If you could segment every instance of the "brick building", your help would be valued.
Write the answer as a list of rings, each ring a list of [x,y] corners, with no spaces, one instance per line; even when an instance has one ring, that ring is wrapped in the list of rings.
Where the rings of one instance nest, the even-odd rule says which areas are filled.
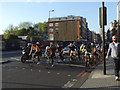
[[[48,40],[53,41],[87,41],[87,26],[88,28],[87,24],[86,19],[82,17],[78,16],[66,16],[68,17],[64,17],[50,18],[48,20]]]

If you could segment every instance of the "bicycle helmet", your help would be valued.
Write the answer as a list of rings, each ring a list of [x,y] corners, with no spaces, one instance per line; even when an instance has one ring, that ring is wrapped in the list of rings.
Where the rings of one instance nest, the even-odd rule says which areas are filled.
[[[94,45],[92,42],[91,45]]]
[[[36,42],[36,44],[39,44],[39,42]]]
[[[73,43],[74,44],[76,44],[75,40]]]
[[[50,44],[51,45],[53,45],[52,41]]]

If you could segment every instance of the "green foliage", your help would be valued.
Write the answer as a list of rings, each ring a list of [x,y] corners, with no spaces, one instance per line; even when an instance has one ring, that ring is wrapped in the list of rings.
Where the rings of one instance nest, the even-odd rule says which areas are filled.
[[[28,39],[30,39],[30,37],[34,39],[38,39],[42,40],[43,38],[43,34],[47,33],[47,22],[40,23],[40,22],[36,24],[33,25],[31,22],[25,22],[21,23],[17,26],[19,27],[14,27],[13,25],[9,25],[8,27],[4,32],[4,37],[3,35],[4,39],[9,39],[14,37],[12,36],[23,36],[28,35]]]
[[[10,34],[5,33],[3,37],[5,39],[9,39],[10,38]]]
[[[18,37],[16,35],[4,34],[3,38],[6,39],[18,39]]]
[[[18,26],[20,29],[25,28],[26,29],[30,27],[32,27],[33,24],[30,22],[23,22],[18,25]]]

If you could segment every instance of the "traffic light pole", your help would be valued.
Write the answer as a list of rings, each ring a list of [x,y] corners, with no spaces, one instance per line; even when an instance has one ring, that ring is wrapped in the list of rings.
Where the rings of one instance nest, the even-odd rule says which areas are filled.
[[[104,12],[105,14],[104,9],[104,2],[102,2],[102,11],[101,9],[102,17],[102,26],[103,38],[103,56],[104,62],[103,66],[104,70],[104,75],[106,75],[106,64],[105,51],[105,38],[104,25],[105,24],[104,19],[105,19],[104,16]]]

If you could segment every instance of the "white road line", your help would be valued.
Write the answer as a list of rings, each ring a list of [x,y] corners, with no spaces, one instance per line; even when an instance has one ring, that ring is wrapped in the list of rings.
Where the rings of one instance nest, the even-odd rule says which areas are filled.
[[[57,64],[60,65],[72,66],[81,67],[86,67],[82,65],[81,65],[69,64]]]
[[[77,82],[77,79],[74,79],[71,81],[76,82]]]
[[[57,73],[58,76],[60,73]]]
[[[72,75],[67,75],[70,77]]]
[[[64,88],[69,88],[73,86],[77,81],[77,79],[72,79],[72,80],[67,82],[63,87]]]
[[[11,59],[13,59],[19,61],[21,60],[17,58],[12,58],[14,57],[10,58]]]
[[[24,70],[26,68],[21,68]]]
[[[38,71],[41,72],[41,70]]]
[[[52,72],[47,72],[50,73]]]
[[[73,83],[70,81],[69,81],[62,87],[67,88],[69,88],[73,86]]]

